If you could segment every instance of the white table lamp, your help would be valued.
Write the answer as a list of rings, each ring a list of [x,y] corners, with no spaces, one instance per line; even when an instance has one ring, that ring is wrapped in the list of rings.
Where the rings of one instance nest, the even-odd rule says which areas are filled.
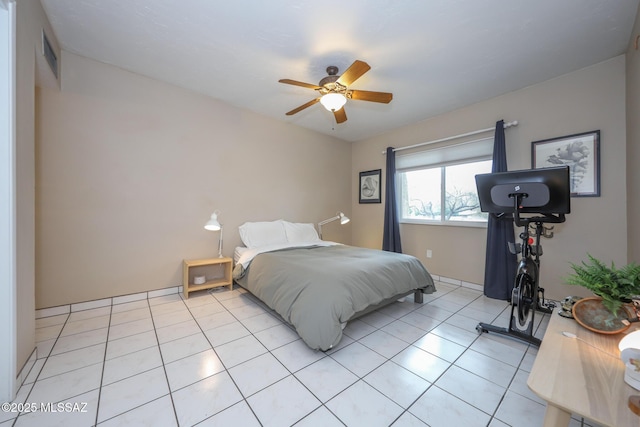
[[[334,221],[339,220],[341,225],[348,223],[351,220],[341,212],[337,212],[336,216],[329,218],[318,223],[318,228],[320,237],[322,240],[322,226]]]
[[[212,213],[210,218],[208,222],[204,226],[205,230],[216,231],[220,231],[219,239],[218,252],[218,258],[223,258],[222,252],[223,238],[223,229],[222,225],[218,221],[219,210],[217,210]]]

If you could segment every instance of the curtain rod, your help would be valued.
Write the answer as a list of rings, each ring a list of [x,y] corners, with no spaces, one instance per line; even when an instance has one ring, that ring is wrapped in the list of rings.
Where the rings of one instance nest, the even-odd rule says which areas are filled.
[[[474,135],[484,133],[495,130],[495,126],[491,128],[483,129],[470,132],[462,134],[421,143],[409,146],[397,148],[392,149],[394,152],[399,151],[410,149],[422,146],[451,140]],[[519,125],[517,120],[516,120],[509,122],[503,124],[505,129]],[[386,154],[386,150],[381,152],[383,155]]]

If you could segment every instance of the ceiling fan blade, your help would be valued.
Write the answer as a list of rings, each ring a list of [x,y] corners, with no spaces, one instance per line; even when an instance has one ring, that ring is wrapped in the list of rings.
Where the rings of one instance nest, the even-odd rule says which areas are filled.
[[[316,98],[286,113],[286,115],[293,115],[315,104],[320,101],[320,98]]]
[[[321,88],[319,86],[307,83],[297,81],[289,79],[280,79],[279,82],[281,83],[299,86],[316,90]]]
[[[348,119],[347,118],[344,106],[338,110],[333,111],[334,115],[335,118],[337,123],[342,123],[346,121]]]
[[[354,100],[358,100],[375,102],[384,103],[389,103],[393,97],[393,93],[377,92],[373,91],[353,90],[349,90],[347,93],[347,97]]]
[[[371,68],[367,63],[359,60],[356,60],[337,80],[338,83],[344,86],[349,86],[364,74]]]

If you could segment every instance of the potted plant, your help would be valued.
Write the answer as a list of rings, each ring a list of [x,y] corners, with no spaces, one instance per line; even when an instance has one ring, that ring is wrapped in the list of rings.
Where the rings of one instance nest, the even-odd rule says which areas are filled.
[[[603,304],[613,315],[617,315],[624,303],[631,302],[632,298],[637,297],[640,293],[640,265],[632,263],[617,269],[612,261],[610,268],[603,262],[588,254],[589,262],[584,261],[580,264],[570,264],[574,272],[565,279],[568,284],[583,286],[588,289],[601,298]]]

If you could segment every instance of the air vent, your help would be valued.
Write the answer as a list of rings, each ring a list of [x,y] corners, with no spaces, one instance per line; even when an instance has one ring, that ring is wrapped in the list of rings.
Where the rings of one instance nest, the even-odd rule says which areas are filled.
[[[58,78],[58,61],[54,51],[43,29],[42,34],[43,54],[47,61],[56,79]]]

